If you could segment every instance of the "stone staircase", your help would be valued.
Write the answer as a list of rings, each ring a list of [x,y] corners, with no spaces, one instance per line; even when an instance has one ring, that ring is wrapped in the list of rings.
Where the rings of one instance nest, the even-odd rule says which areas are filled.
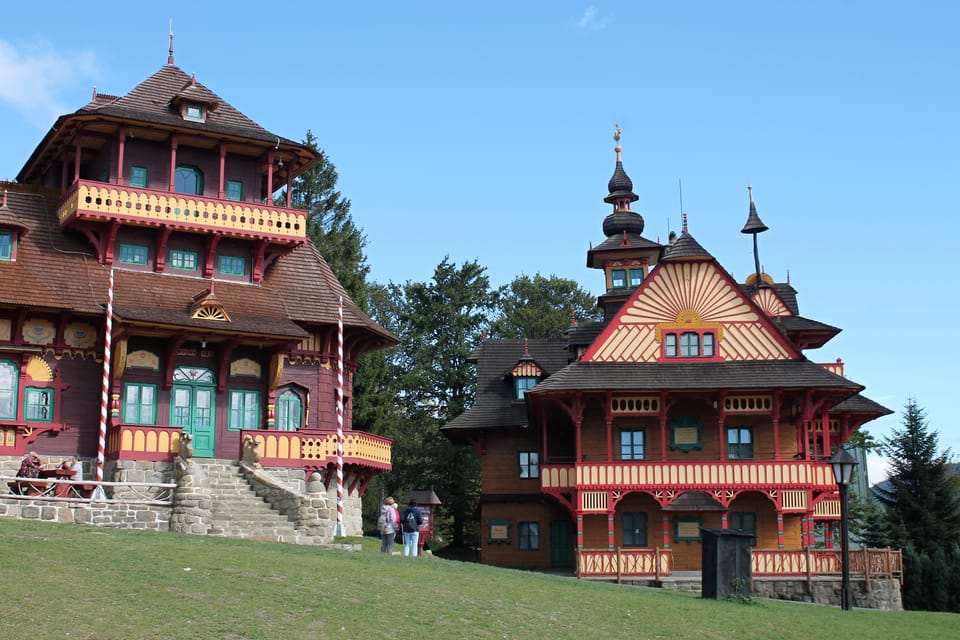
[[[289,519],[277,511],[265,500],[258,496],[242,474],[238,462],[227,460],[205,459],[194,459],[201,468],[212,500],[212,512],[211,525],[208,535],[249,539],[253,540],[302,544],[315,544],[314,538],[299,533]]]

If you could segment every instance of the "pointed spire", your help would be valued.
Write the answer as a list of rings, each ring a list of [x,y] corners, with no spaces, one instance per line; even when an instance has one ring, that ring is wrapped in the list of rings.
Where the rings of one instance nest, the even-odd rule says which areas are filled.
[[[528,338],[524,337],[524,356],[530,356],[529,351]]]
[[[617,153],[616,159],[617,163],[622,163],[622,155],[621,157],[622,148],[619,143],[621,135],[621,132],[618,121],[615,125],[615,132],[614,139],[616,143],[615,149],[616,155]]]
[[[3,189],[3,196],[2,205],[0,205],[0,208],[7,208],[7,189]]]
[[[622,164],[622,148],[620,144],[621,132],[618,122],[615,128],[614,139],[616,143],[615,149],[616,155],[616,164],[614,173],[608,182],[608,196],[603,200],[614,206],[614,212],[621,211],[630,211],[630,204],[640,199],[632,191],[633,185],[631,180],[624,170]]]
[[[576,326],[577,324],[576,308],[575,307],[571,307],[571,319],[570,326]]]
[[[683,212],[685,213],[682,213],[682,232],[680,233],[684,234],[688,233],[688,222],[687,213]]]
[[[169,45],[167,65],[174,65],[174,34],[172,26],[172,19],[170,20],[169,35]]]
[[[749,201],[749,210],[748,219],[740,233],[749,234],[756,234],[768,230],[768,228],[761,220],[758,215],[752,193],[752,185],[748,185]]]

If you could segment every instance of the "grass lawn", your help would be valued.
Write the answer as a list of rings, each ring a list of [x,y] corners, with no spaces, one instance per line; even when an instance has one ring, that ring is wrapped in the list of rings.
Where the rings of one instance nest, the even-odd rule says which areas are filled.
[[[416,560],[381,556],[377,546],[364,544],[359,552],[195,536],[0,519],[0,578],[5,590],[0,604],[1,636],[4,640],[48,638],[147,639],[278,639],[463,638],[682,639],[911,640],[960,638],[960,615],[918,612],[843,611],[829,607],[759,600],[749,604],[704,600],[696,594],[621,586],[430,558]]]

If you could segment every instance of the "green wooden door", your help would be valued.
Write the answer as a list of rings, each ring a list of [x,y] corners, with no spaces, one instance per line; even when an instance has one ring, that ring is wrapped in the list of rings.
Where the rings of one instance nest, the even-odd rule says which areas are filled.
[[[551,566],[554,568],[568,568],[572,566],[572,555],[573,535],[571,522],[567,521],[552,521],[550,530],[551,534]]]
[[[175,371],[174,384],[171,391],[171,424],[182,428],[184,433],[193,435],[194,456],[199,457],[213,457],[215,442],[215,406],[216,398],[212,372],[206,369],[181,367]]]

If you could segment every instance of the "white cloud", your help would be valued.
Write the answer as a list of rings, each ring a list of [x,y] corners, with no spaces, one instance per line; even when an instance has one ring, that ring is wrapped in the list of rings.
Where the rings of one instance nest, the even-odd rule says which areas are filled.
[[[93,53],[63,54],[57,52],[46,42],[21,47],[0,39],[0,101],[24,113],[29,120],[41,127],[49,126],[58,116],[64,114],[67,109],[61,102],[60,95],[69,88],[93,78],[96,71]]]
[[[598,31],[604,29],[612,22],[612,16],[600,16],[597,9],[594,5],[590,5],[585,10],[582,16],[573,22],[577,28],[589,31]]]

